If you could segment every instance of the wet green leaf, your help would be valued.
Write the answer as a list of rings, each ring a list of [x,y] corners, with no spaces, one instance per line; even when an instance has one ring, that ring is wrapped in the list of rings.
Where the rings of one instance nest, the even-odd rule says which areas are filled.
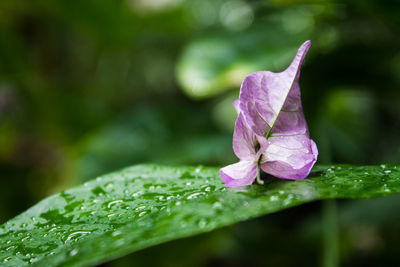
[[[33,263],[43,266],[66,265],[83,266],[101,263],[138,250],[171,240],[210,231],[225,226],[315,200],[333,198],[367,198],[384,196],[400,192],[400,166],[390,165],[359,167],[342,165],[332,166],[316,166],[307,180],[287,181],[265,176],[266,186],[254,185],[244,188],[229,189],[223,186],[217,168],[195,167],[171,167],[152,165],[139,165],[100,177],[77,187],[47,198],[25,212],[0,227],[0,248],[2,252],[0,263],[11,266],[22,266]]]

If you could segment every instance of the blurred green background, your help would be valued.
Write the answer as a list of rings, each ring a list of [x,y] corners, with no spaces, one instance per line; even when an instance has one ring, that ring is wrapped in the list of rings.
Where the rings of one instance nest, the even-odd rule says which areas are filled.
[[[90,0],[81,1],[60,0],[1,0],[0,8],[0,224],[13,217],[46,196],[101,174],[137,163],[224,165],[236,161],[231,146],[233,124],[236,115],[231,101],[238,97],[240,83],[247,74],[260,70],[282,71],[290,62],[302,42],[309,39],[313,43],[302,69],[301,81],[302,99],[312,138],[316,141],[320,152],[319,164],[339,163],[364,164],[399,163],[400,156],[400,3],[395,0],[309,1],[305,4],[295,0],[250,1],[238,0]],[[179,266],[311,266],[321,264],[335,248],[339,250],[341,264],[345,266],[394,266],[399,262],[396,254],[400,248],[399,196],[384,199],[338,202],[327,216],[321,211],[326,204],[314,203],[190,239],[177,241],[146,250],[108,264],[112,266],[138,265]],[[329,214],[338,221],[336,237],[338,243],[330,250],[326,232]]]

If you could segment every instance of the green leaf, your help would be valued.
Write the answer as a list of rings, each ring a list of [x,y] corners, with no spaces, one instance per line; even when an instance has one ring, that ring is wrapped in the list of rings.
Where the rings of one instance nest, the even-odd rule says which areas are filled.
[[[101,263],[144,248],[175,239],[195,235],[245,220],[316,200],[334,198],[367,198],[384,196],[400,192],[400,166],[390,165],[359,167],[342,165],[334,166],[316,166],[308,179],[297,181],[285,181],[268,176],[264,177],[266,186],[254,185],[243,188],[231,189],[223,186],[217,168],[195,167],[171,167],[152,165],[138,165],[97,178],[80,186],[47,198],[25,212],[0,227],[0,248],[2,252],[0,263],[7,265],[22,266],[32,263],[42,266],[66,265],[85,266]]]
[[[193,98],[198,99],[211,97],[229,89],[239,87],[243,79],[250,73],[261,70],[272,70],[277,72],[282,71],[291,61],[298,48],[303,42],[309,38],[310,34],[309,30],[295,34],[286,32],[280,25],[274,24],[266,28],[264,22],[248,31],[240,33],[223,33],[213,34],[204,38],[190,42],[184,49],[177,63],[176,72],[177,79],[184,93]]]

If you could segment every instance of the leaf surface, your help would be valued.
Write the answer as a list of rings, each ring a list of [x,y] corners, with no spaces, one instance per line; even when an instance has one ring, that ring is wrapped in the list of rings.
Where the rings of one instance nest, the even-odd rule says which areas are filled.
[[[315,166],[308,180],[288,181],[265,176],[265,186],[253,185],[243,188],[224,188],[218,172],[218,168],[196,167],[172,167],[152,165],[138,165],[94,179],[82,185],[49,197],[0,227],[0,264],[12,266],[23,266],[32,263],[41,266],[85,266],[99,264],[144,248],[172,240],[211,231],[215,229],[312,201],[331,198],[367,198],[384,196],[400,192],[400,166],[390,165],[359,167],[342,165],[334,166]]]

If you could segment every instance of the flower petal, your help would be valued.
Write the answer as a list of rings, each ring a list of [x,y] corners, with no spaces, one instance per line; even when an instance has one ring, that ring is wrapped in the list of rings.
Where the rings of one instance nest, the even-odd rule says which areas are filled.
[[[243,160],[237,163],[232,164],[220,169],[220,173],[222,180],[226,183],[225,186],[232,187],[244,186],[252,184],[256,178],[257,172],[257,163],[252,161],[247,161]]]
[[[263,136],[269,133],[277,121],[282,109],[289,112],[296,111],[302,114],[300,101],[300,92],[298,82],[300,72],[300,68],[306,54],[311,44],[311,41],[306,41],[299,49],[294,59],[289,67],[284,71],[280,73],[275,73],[268,71],[264,71],[256,72],[246,77],[242,83],[240,95],[240,108],[244,115],[246,121],[250,128],[257,134]],[[299,129],[295,132],[302,131],[307,127],[302,124],[303,119],[296,117],[299,122]]]
[[[256,156],[255,146],[256,138],[254,134],[248,127],[245,121],[242,113],[240,113],[236,121],[235,126],[233,137],[233,149],[237,157],[242,160],[251,160],[255,161],[255,154]]]
[[[305,135],[295,135],[293,136],[276,136],[268,139],[269,145],[262,155],[262,159],[260,163],[261,169],[267,173],[279,178],[297,180],[306,178],[310,172],[317,159],[318,151],[315,143]]]
[[[240,109],[243,113],[246,121],[250,128],[257,134],[263,137],[267,131],[268,132],[271,124],[276,116],[275,112],[269,104],[268,95],[268,89],[265,83],[267,77],[273,73],[265,71],[260,71],[249,75],[245,78],[241,86],[239,100],[240,98]]]
[[[233,105],[238,114],[240,113],[240,103],[239,99],[235,99],[237,100],[233,100]]]
[[[239,100],[235,100],[233,104],[239,114],[235,126],[233,141],[233,148],[236,155],[240,158],[240,162],[221,169],[221,177],[226,181],[228,186],[236,186],[248,184],[254,181],[257,172],[258,164],[266,172],[277,177],[287,179],[305,179],[318,158],[318,151],[315,143],[310,138],[302,107],[299,83],[300,67],[311,45],[311,41],[306,41],[298,50],[297,54],[288,68],[280,73],[265,71],[256,72],[247,76],[241,86]]]

